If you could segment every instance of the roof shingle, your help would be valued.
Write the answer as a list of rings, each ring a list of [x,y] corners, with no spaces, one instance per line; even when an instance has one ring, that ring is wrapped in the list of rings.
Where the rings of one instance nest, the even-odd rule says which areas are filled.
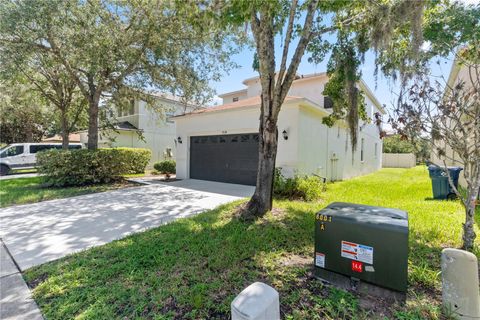
[[[261,102],[260,96],[256,96],[245,99],[240,100],[236,102],[221,105],[193,111],[182,116],[193,114],[199,114],[212,112],[239,108],[255,106],[260,106]],[[294,96],[286,96],[284,103],[287,102],[303,99],[302,97]]]

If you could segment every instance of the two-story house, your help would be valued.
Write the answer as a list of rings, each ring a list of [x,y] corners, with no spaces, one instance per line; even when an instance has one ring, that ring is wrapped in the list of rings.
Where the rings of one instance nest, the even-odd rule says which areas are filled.
[[[478,85],[478,72],[473,66],[471,69],[459,59],[455,59],[452,65],[450,73],[445,88],[445,96],[450,94],[450,90],[462,82],[464,86],[461,92],[465,95],[476,87],[473,86]],[[431,156],[431,160],[434,164],[442,166],[444,165],[444,161],[447,166],[455,166],[464,167],[465,165],[462,161],[457,153],[452,150],[450,146],[443,141],[438,140],[433,142],[433,146]],[[460,175],[459,182],[460,185],[465,188],[467,187],[467,183],[464,174],[463,170]],[[469,141],[468,145],[472,146],[472,151],[475,141],[473,132],[470,137],[467,138]],[[452,121],[448,121],[447,124],[451,131],[459,124]],[[440,155],[438,149],[442,149]]]
[[[294,81],[280,112],[278,123],[279,136],[276,166],[281,168],[286,177],[296,174],[316,174],[331,180],[342,180],[376,171],[381,168],[382,143],[377,126],[372,123],[361,123],[359,127],[358,146],[353,154],[350,141],[348,125],[343,121],[338,121],[331,129],[322,123],[322,118],[332,113],[331,100],[322,96],[323,89],[329,78],[325,73],[300,76]],[[245,89],[221,95],[223,105],[196,111],[172,118],[176,124],[177,148],[176,152],[177,170],[177,178],[185,179],[189,178],[251,185],[255,185],[258,162],[258,134],[260,111],[260,96],[261,90],[259,77],[244,80]],[[364,82],[360,81],[357,86],[365,93],[368,116],[373,119],[375,113],[384,113],[383,108]]]
[[[140,100],[132,100],[130,107],[111,111],[112,113],[107,115],[111,121],[116,121],[113,125],[114,129],[103,129],[99,130],[99,147],[121,147],[144,148],[152,150],[152,157],[149,166],[151,167],[155,162],[167,159],[174,159],[176,147],[175,124],[170,117],[192,111],[196,108],[192,106],[187,106],[175,97],[164,94],[154,94],[159,106],[153,108],[147,105],[147,102]],[[88,133],[85,131],[80,132],[80,141],[86,145],[88,138]]]

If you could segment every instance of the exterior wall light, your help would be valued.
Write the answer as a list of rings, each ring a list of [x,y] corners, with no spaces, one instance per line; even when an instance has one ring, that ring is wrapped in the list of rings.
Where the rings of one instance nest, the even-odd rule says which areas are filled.
[[[182,144],[182,138],[179,136],[177,139],[178,143]]]
[[[285,130],[284,129],[282,133],[284,140],[288,140],[288,132]]]

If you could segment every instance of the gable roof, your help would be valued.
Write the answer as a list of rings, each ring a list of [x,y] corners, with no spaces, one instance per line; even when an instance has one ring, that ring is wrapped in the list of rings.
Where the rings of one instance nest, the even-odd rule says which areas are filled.
[[[240,100],[236,102],[221,105],[197,110],[181,115],[176,116],[171,118],[177,118],[186,116],[194,114],[199,114],[216,112],[225,110],[238,109],[256,106],[261,106],[261,100],[260,96],[256,96],[249,98]],[[304,99],[303,97],[293,96],[286,96],[284,102],[285,103]]]
[[[378,100],[366,83],[362,78],[358,82],[358,86],[369,98],[375,106],[380,112],[381,114],[385,114],[386,112],[382,105]],[[293,83],[324,77],[329,77],[325,71],[320,73],[316,73],[301,75],[297,74],[295,79]],[[238,93],[242,93],[247,91],[246,87],[245,89],[229,92],[219,95],[219,97],[223,97],[228,96],[232,94]],[[250,82],[254,81],[259,79],[259,75],[255,77],[247,78],[242,83],[247,86],[248,86]]]
[[[134,125],[128,121],[121,121],[123,122],[118,122],[113,125],[116,130],[133,130],[135,131],[139,129]]]
[[[45,142],[62,142],[63,139],[61,135],[57,134],[56,135],[46,138],[45,138],[40,141]],[[74,142],[80,142],[80,134],[76,133],[73,133],[69,134],[69,142],[73,143]]]
[[[322,72],[320,73],[316,73],[308,74],[302,75],[304,74],[296,74],[294,81],[294,82],[308,79],[327,76],[327,74],[326,72]],[[254,77],[248,78],[241,82],[245,85],[248,85],[248,83],[255,80],[259,80],[259,76]]]

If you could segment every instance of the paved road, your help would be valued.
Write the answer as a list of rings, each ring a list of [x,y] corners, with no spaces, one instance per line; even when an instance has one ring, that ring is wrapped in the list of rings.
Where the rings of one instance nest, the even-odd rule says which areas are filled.
[[[34,204],[17,206],[0,209],[0,235],[21,270],[53,260],[74,252],[109,242],[135,232],[161,225],[177,218],[193,215],[231,201],[250,196],[253,192],[253,187],[195,180],[184,180],[173,182],[136,187],[63,199],[42,202]]]

